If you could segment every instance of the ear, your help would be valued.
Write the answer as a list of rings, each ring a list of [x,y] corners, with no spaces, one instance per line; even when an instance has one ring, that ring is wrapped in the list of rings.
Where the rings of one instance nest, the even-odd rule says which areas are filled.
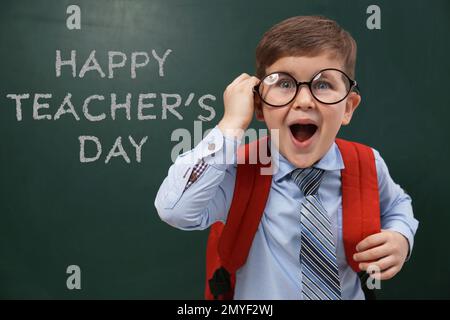
[[[361,101],[361,97],[358,93],[354,92],[351,92],[347,98],[345,108],[344,116],[342,121],[342,125],[347,125],[350,123],[353,113],[359,105]]]
[[[264,122],[264,116],[262,108],[262,102],[260,98],[257,94],[255,94],[254,99],[254,106],[255,116],[258,121],[260,121]]]

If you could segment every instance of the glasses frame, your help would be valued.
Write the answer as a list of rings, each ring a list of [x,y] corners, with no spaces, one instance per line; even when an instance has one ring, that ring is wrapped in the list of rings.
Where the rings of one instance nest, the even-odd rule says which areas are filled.
[[[323,104],[330,105],[336,104],[344,100],[351,93],[349,92],[355,91],[359,96],[360,92],[359,86],[356,81],[350,78],[346,73],[341,70],[334,68],[327,68],[319,71],[315,73],[312,77],[310,81],[299,82],[290,74],[286,72],[278,71],[273,72],[267,75],[262,78],[264,79],[269,76],[276,73],[280,74],[284,74],[288,76],[293,79],[296,84],[296,90],[295,94],[291,100],[285,104],[281,105],[274,105],[266,102],[259,91],[260,86],[262,82],[262,80],[257,85],[253,87],[253,92],[258,94],[264,103],[270,106],[275,107],[283,107],[289,105],[296,98],[300,88],[303,85],[307,85],[313,98],[319,102]],[[324,102],[317,98],[314,94],[311,87],[313,81],[316,76],[321,73],[328,70],[332,70],[341,72],[347,79],[350,83],[350,87],[347,93],[343,98],[336,102],[330,103]]]

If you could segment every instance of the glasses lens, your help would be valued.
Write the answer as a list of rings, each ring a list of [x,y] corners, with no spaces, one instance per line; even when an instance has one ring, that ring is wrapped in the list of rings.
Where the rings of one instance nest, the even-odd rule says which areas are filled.
[[[351,89],[351,85],[350,81],[343,72],[336,70],[326,70],[317,74],[312,81],[311,86],[312,93],[316,99],[321,102],[330,104],[338,102],[345,98]]]
[[[277,106],[282,106],[288,104],[294,97],[296,93],[296,81],[290,75],[282,73],[272,73],[264,78],[261,82],[259,87],[259,91],[260,95],[264,102],[270,105]]]

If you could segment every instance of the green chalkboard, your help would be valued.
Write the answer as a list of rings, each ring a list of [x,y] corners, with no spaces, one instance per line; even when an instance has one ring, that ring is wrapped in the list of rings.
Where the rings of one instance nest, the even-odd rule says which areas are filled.
[[[450,262],[447,236],[450,223],[446,201],[450,176],[446,166],[450,153],[447,141],[449,137],[450,97],[448,90],[450,69],[449,51],[450,5],[449,1],[377,1],[381,14],[381,29],[367,29],[369,1],[225,1],[101,0],[95,1],[13,0],[1,2],[0,19],[0,298],[78,299],[83,298],[184,298],[201,299],[203,294],[204,260],[207,232],[181,232],[160,221],[153,203],[156,193],[172,162],[171,154],[180,133],[194,133],[195,122],[205,129],[214,127],[223,115],[222,93],[229,82],[242,72],[254,73],[254,50],[262,35],[270,26],[293,15],[321,14],[334,19],[352,33],[358,44],[357,79],[361,87],[363,99],[349,127],[342,129],[340,136],[368,144],[378,149],[389,166],[391,175],[412,197],[415,214],[420,223],[412,257],[397,277],[383,284],[381,298],[450,298]],[[69,289],[67,267],[77,265],[81,271],[81,289]],[[72,28],[67,9],[71,4],[80,7],[80,29]],[[263,129],[263,124],[255,121],[251,127]],[[57,54],[63,63],[58,71]]]

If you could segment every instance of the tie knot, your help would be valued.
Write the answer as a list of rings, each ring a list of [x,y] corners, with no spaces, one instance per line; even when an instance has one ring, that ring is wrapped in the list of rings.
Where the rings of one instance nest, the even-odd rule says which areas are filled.
[[[323,178],[324,171],[325,170],[313,167],[307,168],[297,168],[291,172],[291,176],[293,180],[298,186],[305,196],[312,195],[316,194]]]

